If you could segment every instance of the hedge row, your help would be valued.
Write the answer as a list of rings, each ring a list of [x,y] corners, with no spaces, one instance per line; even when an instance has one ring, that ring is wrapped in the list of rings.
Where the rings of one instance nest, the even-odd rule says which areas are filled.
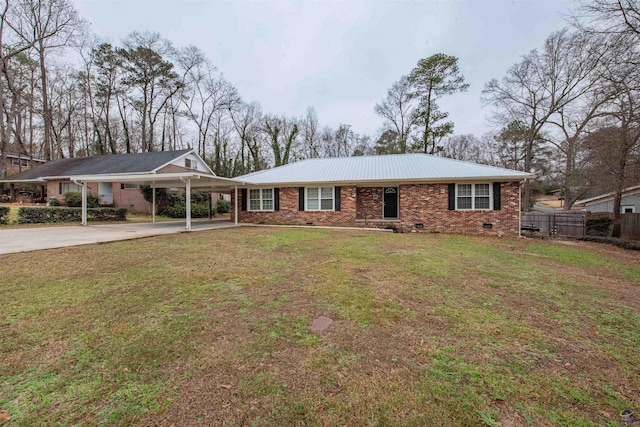
[[[21,207],[18,211],[18,223],[24,224],[51,223],[81,222],[82,208],[64,207],[48,207],[44,208],[34,207]],[[125,221],[127,210],[123,208],[91,208],[87,210],[87,217],[88,221]]]
[[[10,208],[6,206],[0,206],[0,224],[7,224],[10,210]]]
[[[594,242],[609,244],[617,246],[626,249],[636,250],[640,250],[640,241],[633,241],[616,238],[611,237],[593,236],[586,236],[582,237],[577,237],[578,240]]]
[[[184,204],[178,204],[171,206],[167,206],[160,211],[158,214],[173,218],[186,218],[186,208]],[[191,218],[207,218],[209,214],[209,204],[191,203]],[[215,215],[215,205],[212,211],[212,215]]]

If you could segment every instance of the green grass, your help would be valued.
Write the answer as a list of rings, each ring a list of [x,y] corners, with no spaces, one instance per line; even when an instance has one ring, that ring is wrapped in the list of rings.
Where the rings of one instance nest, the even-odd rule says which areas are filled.
[[[619,425],[616,415],[626,408],[639,414],[640,256],[619,250],[601,251],[599,246],[570,247],[552,243],[445,235],[294,229],[241,228],[167,236],[133,241],[2,256],[0,260],[0,349],[0,410],[7,410],[11,425],[375,425],[379,426],[536,425],[580,426]],[[327,332],[315,333],[309,329],[313,319],[322,314],[335,320]]]

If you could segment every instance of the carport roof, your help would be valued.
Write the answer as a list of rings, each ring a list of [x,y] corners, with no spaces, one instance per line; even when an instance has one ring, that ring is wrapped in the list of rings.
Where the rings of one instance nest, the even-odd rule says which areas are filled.
[[[223,190],[228,191],[236,185],[242,185],[242,182],[227,178],[195,172],[180,172],[178,173],[164,173],[126,174],[78,175],[69,177],[72,181],[83,182],[109,182],[132,183],[143,185],[152,185],[161,188],[177,188],[186,187],[186,179],[190,180],[191,189],[202,189]]]

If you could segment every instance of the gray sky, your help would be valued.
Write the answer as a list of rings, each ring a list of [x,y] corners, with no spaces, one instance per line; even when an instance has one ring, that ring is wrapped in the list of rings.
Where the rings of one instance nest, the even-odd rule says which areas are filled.
[[[571,5],[571,0],[365,1],[188,1],[166,0],[75,0],[80,14],[91,23],[94,32],[115,42],[134,30],[158,32],[178,46],[193,44],[201,48],[229,81],[237,87],[245,101],[259,101],[265,112],[301,116],[309,105],[315,107],[321,124],[335,127],[340,123],[351,124],[355,132],[376,136],[383,121],[373,113],[374,105],[384,98],[388,88],[403,75],[408,74],[420,59],[438,53],[458,56],[461,70],[470,86],[470,91],[442,99],[441,106],[455,123],[455,134],[473,133],[479,136],[491,129],[485,120],[489,110],[481,106],[480,95],[485,82],[494,77],[499,78],[529,50],[540,47],[550,33],[566,25],[564,18]]]

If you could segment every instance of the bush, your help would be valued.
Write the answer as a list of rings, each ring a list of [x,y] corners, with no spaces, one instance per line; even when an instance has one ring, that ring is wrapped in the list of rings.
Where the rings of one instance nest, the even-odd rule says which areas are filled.
[[[633,241],[610,237],[596,236],[585,236],[583,237],[578,237],[577,240],[602,243],[614,245],[620,247],[624,249],[636,250],[640,250],[640,241]]]
[[[75,207],[49,207],[45,208],[31,207],[21,207],[18,211],[18,223],[23,224],[56,223],[81,222],[82,209]],[[87,217],[88,221],[125,221],[127,209],[122,208],[91,208],[87,210]]]
[[[165,207],[159,214],[173,218],[186,218],[186,208],[184,204],[175,204],[177,205],[169,206]],[[191,218],[207,218],[209,214],[209,205],[200,203],[193,203],[191,206]]]
[[[68,192],[64,194],[65,204],[69,207],[82,207],[82,192]],[[99,196],[96,194],[88,192],[87,197],[87,208],[97,208],[99,205]]]
[[[217,202],[216,207],[216,212],[221,214],[225,214],[229,212],[230,210],[230,202],[222,199]]]
[[[48,206],[51,206],[56,207],[61,205],[61,203],[58,199],[54,197],[54,198],[49,199],[48,204]]]
[[[0,206],[0,224],[7,224],[10,210],[10,208],[6,206]]]
[[[587,219],[586,224],[586,229],[587,235],[592,236],[609,236],[611,232],[611,226],[613,223],[613,219],[609,218],[596,218],[592,219]]]

